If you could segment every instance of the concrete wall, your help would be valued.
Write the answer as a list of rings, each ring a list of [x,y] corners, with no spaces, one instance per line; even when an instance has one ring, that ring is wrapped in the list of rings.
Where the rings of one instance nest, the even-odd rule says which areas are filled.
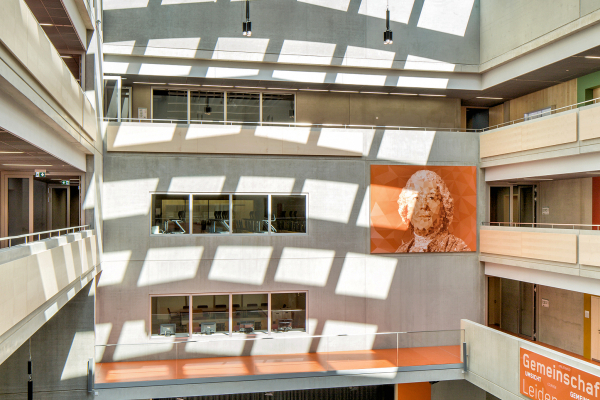
[[[34,398],[70,400],[91,398],[95,396],[87,394],[87,362],[94,354],[94,281],[88,284],[42,327],[31,338],[31,357],[33,368],[32,374]],[[27,399],[27,364],[30,352],[29,342],[26,342],[0,366],[0,399],[22,400]]]
[[[436,383],[431,386],[431,400],[486,400],[487,393],[483,390],[465,380],[457,380],[455,381],[441,381]]]
[[[360,333],[456,329],[460,318],[465,315],[483,322],[483,274],[476,253],[446,254],[369,255],[369,167],[372,162],[421,163],[448,165],[477,165],[477,135],[468,133],[435,134],[428,143],[422,135],[403,139],[392,136],[387,139],[380,132],[375,136],[368,157],[333,159],[319,157],[211,156],[107,153],[104,160],[103,212],[105,229],[103,271],[99,280],[97,313],[98,344],[124,344],[161,343],[148,338],[150,294],[308,290],[309,334]],[[309,195],[309,234],[304,236],[150,236],[150,191],[188,192],[248,192],[279,193],[303,192]],[[118,361],[139,357],[174,358],[173,345],[163,341],[159,346],[137,346],[116,352],[113,359]],[[208,354],[239,354],[242,350],[229,345],[210,348]],[[428,147],[424,158],[417,159],[413,141]],[[178,357],[200,356],[192,351],[179,353]],[[386,156],[380,156],[386,143],[391,145]],[[103,361],[109,361],[114,355],[107,352]]]
[[[481,54],[481,63],[495,64],[522,54],[549,43],[557,38],[574,32],[587,24],[596,22],[600,16],[594,12],[600,8],[599,4],[592,0],[567,0],[548,3],[543,0],[522,1],[518,0],[481,0],[481,12],[480,16],[481,36],[480,42]]]
[[[391,2],[391,28],[398,40],[387,46],[383,44],[382,33],[385,28],[385,3],[377,0],[354,1],[344,0],[334,2],[321,0],[302,1],[284,0],[268,0],[251,4],[252,38],[242,36],[242,19],[244,15],[244,2],[175,2],[166,4],[156,0],[128,5],[116,0],[104,1],[104,26],[105,52],[110,53],[168,57],[271,62],[299,64],[345,65],[383,68],[403,68],[409,55],[428,59],[426,69],[439,69],[438,61],[454,64],[457,71],[475,70],[479,60],[479,0],[462,2],[454,1],[443,4],[422,0],[395,4]],[[446,18],[451,12],[453,19]]]
[[[581,178],[577,179],[572,179],[548,181],[541,181],[538,185],[538,221],[541,223],[574,224],[592,224],[592,178]],[[542,208],[549,208],[549,215],[542,214]]]
[[[583,355],[584,329],[584,294],[545,286],[538,285],[538,341],[581,355]],[[549,307],[542,307],[542,299],[549,300]]]

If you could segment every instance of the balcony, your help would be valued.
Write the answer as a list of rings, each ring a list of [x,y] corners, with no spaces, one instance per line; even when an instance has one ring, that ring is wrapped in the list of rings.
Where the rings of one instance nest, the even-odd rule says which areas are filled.
[[[113,399],[130,398],[134,394],[138,397],[186,396],[197,392],[201,384],[203,396],[214,393],[245,393],[255,391],[287,390],[326,387],[450,380],[462,379],[462,367],[460,349],[462,330],[448,331],[388,333],[362,335],[358,334],[345,334],[333,336],[311,336],[300,334],[279,333],[265,337],[237,336],[221,339],[209,336],[193,341],[178,341],[172,338],[162,338],[160,342],[148,344],[116,344],[96,347],[96,360],[101,362],[96,364],[95,386],[100,398]]]
[[[600,151],[600,132],[597,128],[600,117],[600,105],[597,98],[589,101],[550,111],[549,115],[527,121],[520,119],[492,127],[489,132],[484,132],[480,138],[480,155],[482,168],[561,157],[571,156]]]
[[[538,342],[534,342],[512,335],[463,319],[460,326],[464,329],[467,346],[467,369],[465,379],[497,397],[504,399],[533,398],[551,399],[560,398],[595,398],[589,392],[600,375],[600,364],[584,359],[584,358]],[[579,382],[592,382],[588,386]]]
[[[2,76],[22,95],[26,97],[39,109],[48,115],[76,140],[82,142],[80,135],[84,135],[83,140],[94,142],[97,135],[97,123],[95,110],[63,59],[23,0],[3,0],[0,4],[0,12],[3,16],[3,22],[0,26],[0,42],[3,46],[0,56],[0,64],[3,68]],[[11,54],[5,53],[4,48]]]
[[[560,224],[511,224],[519,226],[489,226],[489,222],[480,228],[480,261],[551,272],[590,278],[600,279],[600,226],[596,225]]]
[[[249,123],[209,121],[188,121],[147,119],[122,121],[123,120],[106,118],[107,151],[112,152],[185,153],[208,154],[294,155],[353,157],[367,156],[375,151],[378,159],[425,163],[432,151],[433,142],[438,139],[435,135],[464,133],[457,129],[347,125],[322,125],[295,123]],[[379,148],[375,148],[376,142]]]
[[[95,234],[94,230],[86,230],[87,226],[83,226],[0,239],[1,243],[6,247],[0,250],[0,282],[2,282],[0,293],[1,314],[0,323],[0,363],[3,362],[80,290],[92,280],[99,265]],[[14,245],[17,240],[24,244]]]

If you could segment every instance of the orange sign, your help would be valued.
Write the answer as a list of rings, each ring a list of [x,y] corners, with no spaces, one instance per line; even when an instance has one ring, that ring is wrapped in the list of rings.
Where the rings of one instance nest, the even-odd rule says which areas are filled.
[[[564,364],[530,351],[520,348],[520,393],[527,397],[536,400],[598,400],[600,392],[600,377],[591,374],[577,369],[571,366]]]

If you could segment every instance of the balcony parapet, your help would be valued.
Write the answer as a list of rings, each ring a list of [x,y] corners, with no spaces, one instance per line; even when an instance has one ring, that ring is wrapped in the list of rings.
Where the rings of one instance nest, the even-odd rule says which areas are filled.
[[[600,279],[600,233],[598,225],[536,224],[543,227],[534,227],[482,226],[480,230],[480,261],[507,265],[591,278]]]
[[[14,246],[0,250],[0,282],[2,282],[0,293],[0,304],[2,304],[0,323],[0,364],[4,361],[78,292],[93,279],[99,267],[99,259],[94,230],[85,230],[79,232],[64,234],[60,236]]]
[[[368,155],[377,134],[386,144],[385,152],[380,149],[379,153],[392,154],[405,151],[408,146],[414,155],[425,151],[428,155],[430,149],[424,147],[432,144],[434,137],[437,133],[456,134],[460,132],[477,132],[477,130],[469,130],[416,127],[347,125],[323,124],[318,125],[297,123],[244,123],[238,122],[158,120],[128,120],[104,119],[108,123],[106,128],[107,150],[111,152],[187,153],[214,154],[290,155],[361,157]]]
[[[467,370],[464,376],[466,380],[499,398],[515,400],[527,398],[521,394],[521,390],[529,391],[529,386],[524,378],[526,367],[522,362],[527,363],[528,358],[520,358],[523,351],[535,354],[551,360],[553,367],[569,373],[574,369],[574,377],[581,371],[580,379],[585,379],[584,373],[588,373],[595,376],[600,376],[600,366],[594,363],[587,362],[582,358],[515,336],[463,319],[460,326],[465,332],[465,341],[467,345]],[[556,398],[545,393],[552,392],[551,388],[540,383],[536,389],[543,394],[538,398]],[[575,386],[565,385],[564,389],[568,394],[571,390],[571,398],[579,398],[572,395],[582,392]],[[543,379],[553,380],[552,374],[541,373]],[[563,381],[554,380],[555,385],[562,385]],[[535,377],[539,378],[540,373],[536,371]],[[562,363],[567,368],[560,368]],[[588,394],[587,398],[594,398]]]
[[[480,139],[480,156],[482,168],[531,161],[567,156],[600,151],[600,132],[597,128],[600,118],[600,98],[551,111],[550,115],[526,121],[521,119],[492,127],[481,134]]]

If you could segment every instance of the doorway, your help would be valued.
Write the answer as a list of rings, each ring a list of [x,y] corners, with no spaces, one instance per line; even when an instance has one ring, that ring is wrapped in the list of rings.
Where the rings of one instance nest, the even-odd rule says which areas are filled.
[[[49,196],[48,200],[47,223],[48,230],[53,230],[79,226],[80,224],[80,192],[78,186],[64,185],[56,185],[52,184],[48,186],[48,192]]]
[[[0,202],[2,205],[2,220],[1,233],[2,237],[13,236],[17,236],[33,232],[33,178],[32,174],[26,173],[3,173],[2,176],[2,198]],[[25,238],[11,241],[11,244],[16,244],[25,243]]]
[[[488,296],[487,325],[496,328],[522,336],[532,340],[536,340],[536,303],[537,285],[531,283],[518,281],[496,277],[488,277]]]
[[[501,186],[490,186],[489,197],[489,221],[495,225],[505,226],[509,226],[513,224],[524,224],[527,226],[532,226],[536,223],[537,205],[537,185],[505,185]]]

